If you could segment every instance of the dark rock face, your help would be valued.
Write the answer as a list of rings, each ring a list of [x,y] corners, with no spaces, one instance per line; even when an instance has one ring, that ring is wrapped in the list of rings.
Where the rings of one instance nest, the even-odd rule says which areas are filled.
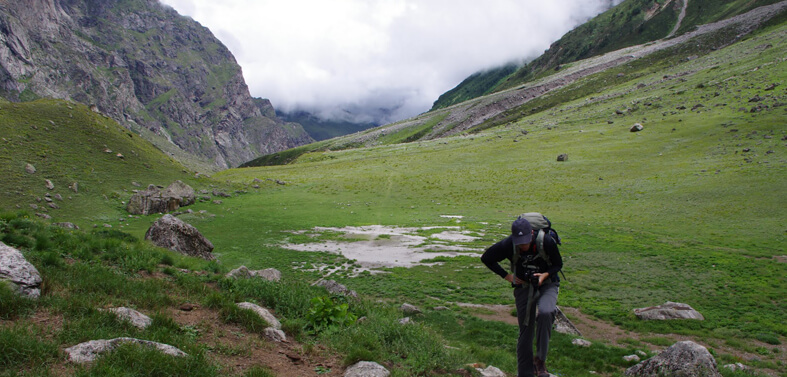
[[[209,260],[215,260],[215,258],[211,253],[214,247],[212,243],[208,240],[194,227],[171,215],[167,214],[153,223],[153,224],[146,233],[145,239],[152,241],[155,245],[179,252],[184,254]]]
[[[250,95],[240,68],[227,48],[207,29],[155,0],[30,0],[0,2],[0,95],[12,101],[49,97],[76,101],[88,105],[135,131],[147,129],[170,141],[202,162],[209,161],[218,168],[232,167],[263,154],[272,153],[313,141],[298,124],[284,122],[278,119],[267,100],[254,100]]]

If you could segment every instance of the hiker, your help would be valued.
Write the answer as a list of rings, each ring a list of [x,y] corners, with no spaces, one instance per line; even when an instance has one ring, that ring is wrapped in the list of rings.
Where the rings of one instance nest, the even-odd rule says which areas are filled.
[[[488,268],[510,283],[513,287],[519,327],[519,335],[517,345],[518,377],[549,377],[545,364],[547,357],[552,326],[557,312],[557,302],[560,280],[557,274],[562,268],[563,262],[557,246],[561,240],[551,228],[549,221],[539,213],[529,213],[521,216],[512,223],[512,234],[491,246],[483,253],[481,260]],[[505,259],[511,260],[512,273],[507,272],[499,263]],[[534,332],[536,336],[536,353],[534,359],[533,344]],[[526,215],[538,215],[528,220]]]

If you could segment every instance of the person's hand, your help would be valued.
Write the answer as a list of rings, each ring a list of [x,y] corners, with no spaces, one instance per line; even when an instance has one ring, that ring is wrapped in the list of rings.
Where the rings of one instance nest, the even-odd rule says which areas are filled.
[[[543,273],[536,273],[532,275],[538,277],[538,285],[541,286],[545,280],[549,277],[549,273],[547,272]]]
[[[524,283],[521,279],[518,278],[511,274],[508,274],[504,279],[509,282],[513,284],[518,285]]]

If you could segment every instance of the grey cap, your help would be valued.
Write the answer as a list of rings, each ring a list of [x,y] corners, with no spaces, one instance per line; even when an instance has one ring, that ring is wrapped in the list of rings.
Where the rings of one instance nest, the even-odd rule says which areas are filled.
[[[514,245],[526,244],[530,244],[532,240],[532,231],[533,229],[531,225],[527,220],[523,218],[519,218],[512,223],[512,238]]]

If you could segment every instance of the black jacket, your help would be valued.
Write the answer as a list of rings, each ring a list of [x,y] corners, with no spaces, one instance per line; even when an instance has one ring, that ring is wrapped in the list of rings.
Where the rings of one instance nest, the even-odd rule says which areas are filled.
[[[519,260],[519,265],[516,269],[518,278],[524,279],[521,273],[525,271],[524,265],[534,265],[539,267],[539,272],[549,272],[549,278],[553,281],[559,281],[558,272],[563,268],[563,261],[556,243],[551,237],[544,237],[544,249],[551,262],[551,267],[538,254],[535,246],[536,238],[534,236],[528,252],[522,253]],[[491,270],[503,278],[510,273],[500,265],[500,262],[507,259],[509,266],[513,253],[513,243],[510,236],[487,248],[480,260]]]

